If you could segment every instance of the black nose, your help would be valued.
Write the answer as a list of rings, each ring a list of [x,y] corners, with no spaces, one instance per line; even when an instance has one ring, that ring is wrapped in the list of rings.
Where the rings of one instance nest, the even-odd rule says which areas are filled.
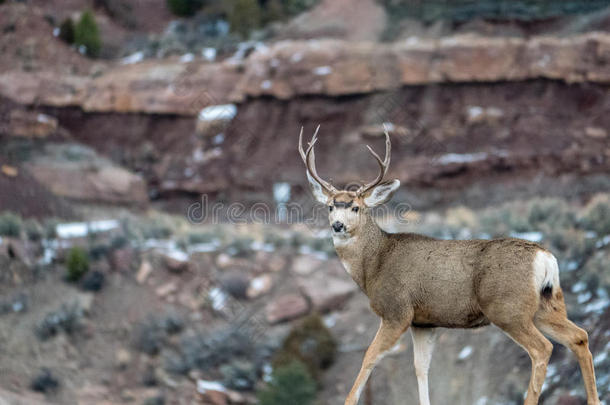
[[[344,226],[343,223],[339,222],[340,221],[335,221],[332,225],[332,227],[335,232],[339,232],[343,230]]]

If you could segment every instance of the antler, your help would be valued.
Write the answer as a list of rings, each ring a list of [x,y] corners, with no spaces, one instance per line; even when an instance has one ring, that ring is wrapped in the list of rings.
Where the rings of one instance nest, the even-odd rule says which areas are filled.
[[[361,195],[365,193],[372,188],[378,185],[383,179],[389,167],[391,151],[391,146],[390,137],[388,132],[385,127],[384,130],[386,140],[385,144],[386,146],[386,150],[385,157],[383,162],[377,153],[373,151],[371,147],[367,145],[366,146],[378,163],[380,168],[380,171],[377,177],[373,182],[365,184],[357,190],[357,194]]]
[[[303,150],[302,143],[303,127],[301,127],[299,138],[299,144],[298,146],[299,152],[307,168],[308,173],[328,192],[332,194],[337,192],[337,189],[329,183],[322,179],[317,173],[315,165],[315,159],[314,146],[317,141],[317,135],[320,128],[319,124],[314,133],[306,151]]]

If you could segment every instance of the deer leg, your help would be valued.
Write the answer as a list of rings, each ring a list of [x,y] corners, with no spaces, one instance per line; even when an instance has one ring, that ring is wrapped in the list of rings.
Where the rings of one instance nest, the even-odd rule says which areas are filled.
[[[553,347],[552,343],[547,339],[543,335],[536,327],[532,321],[528,321],[523,324],[513,324],[500,326],[511,338],[528,352],[532,362],[532,370],[527,393],[524,404],[527,405],[537,405],[539,400],[546,373],[547,365],[551,355]]]
[[[436,338],[436,329],[432,328],[420,328],[412,327],[411,331],[413,342],[414,358],[414,362],[418,385],[419,401],[421,405],[430,405],[428,383],[428,372]]]
[[[387,322],[382,320],[381,324],[375,337],[365,354],[360,371],[350,392],[345,402],[345,405],[357,405],[359,399],[363,389],[371,373],[375,366],[394,345],[407,328],[404,325]]]
[[[599,405],[600,403],[597,391],[592,356],[588,346],[588,336],[586,331],[578,327],[568,319],[565,310],[565,306],[562,300],[560,305],[555,305],[551,307],[542,308],[536,316],[534,321],[537,327],[545,334],[568,348],[574,353],[578,360],[585,385],[588,405]]]

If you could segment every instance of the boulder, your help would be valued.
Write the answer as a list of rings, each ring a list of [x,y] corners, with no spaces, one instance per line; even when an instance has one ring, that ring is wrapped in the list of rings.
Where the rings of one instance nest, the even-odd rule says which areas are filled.
[[[312,273],[316,270],[322,265],[323,261],[313,256],[309,255],[301,255],[296,257],[293,261],[292,266],[292,271],[298,275],[304,276]]]
[[[140,176],[136,175],[121,167],[117,166],[108,160],[97,155],[93,150],[83,146],[72,144],[64,144],[62,145],[47,145],[43,152],[32,157],[24,166],[31,175],[40,183],[44,185],[54,194],[61,197],[84,201],[93,201],[97,203],[126,204],[143,205],[147,203],[148,199],[145,181]]]
[[[46,114],[36,112],[20,110],[12,110],[9,115],[9,122],[8,133],[13,136],[28,138],[45,138],[54,133],[58,127],[58,123],[57,119]]]
[[[140,266],[136,275],[136,280],[139,284],[143,284],[147,279],[153,269],[152,265],[147,261],[143,261]]]
[[[354,282],[328,276],[325,274],[319,273],[306,278],[299,279],[299,286],[302,292],[311,302],[313,309],[320,312],[325,312],[338,309],[342,307],[352,294],[356,291],[357,287]]]
[[[298,318],[308,313],[309,309],[309,305],[303,296],[299,294],[286,294],[275,298],[268,303],[265,309],[266,318],[269,323],[273,324]]]

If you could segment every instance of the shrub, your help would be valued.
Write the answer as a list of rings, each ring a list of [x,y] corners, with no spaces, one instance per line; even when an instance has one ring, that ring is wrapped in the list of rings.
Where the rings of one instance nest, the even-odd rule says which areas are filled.
[[[530,231],[531,229],[527,220],[522,212],[517,212],[516,207],[507,204],[499,208],[487,210],[481,215],[480,220],[481,231],[489,234],[494,237],[507,236],[511,231],[522,232]]]
[[[44,228],[44,237],[48,239],[53,239],[57,238],[57,226],[60,222],[59,219],[53,218],[45,221],[43,226]]]
[[[69,250],[66,261],[66,267],[67,269],[66,278],[68,281],[75,282],[81,279],[85,273],[89,270],[89,258],[85,250],[79,247],[74,247]]]
[[[136,330],[135,347],[139,350],[150,355],[155,355],[159,353],[167,339],[168,335],[179,333],[184,327],[184,322],[180,317],[174,314],[168,314],[161,316],[149,316]]]
[[[294,326],[284,341],[282,347],[275,356],[273,363],[274,367],[279,367],[287,365],[296,360],[306,365],[309,372],[314,378],[319,378],[322,370],[327,368],[331,365],[335,358],[337,345],[333,337],[328,329],[324,324],[321,317],[317,314],[312,314],[304,319],[302,322]]]
[[[231,389],[242,390],[253,390],[258,379],[258,373],[255,364],[249,361],[239,359],[226,364],[225,364],[220,367],[220,371],[223,376],[224,384]]]
[[[233,0],[228,11],[228,20],[232,31],[236,32],[243,38],[247,38],[251,31],[261,26],[262,12],[257,0]]]
[[[33,242],[40,241],[44,236],[44,230],[41,224],[37,220],[33,219],[29,219],[23,222],[25,233],[27,237],[30,241],[35,241]]]
[[[146,399],[143,403],[143,405],[163,405],[166,403],[165,398],[164,396],[154,396],[156,397],[151,397]]]
[[[316,394],[316,385],[314,380],[309,374],[305,365],[296,360],[274,370],[271,381],[265,389],[261,390],[258,394],[259,405],[282,405],[286,404],[297,405],[308,405],[314,402]]]
[[[267,23],[275,21],[280,21],[285,19],[286,15],[286,11],[283,6],[282,1],[278,0],[268,0],[265,6],[264,15],[264,22]]]
[[[109,16],[127,28],[133,29],[137,26],[133,11],[133,7],[129,0],[94,0],[94,7],[104,9]]]
[[[102,44],[98,27],[93,14],[91,11],[85,11],[76,25],[74,31],[74,43],[80,46],[84,46],[86,55],[93,57],[99,56]]]
[[[197,244],[204,244],[211,243],[218,239],[217,235],[212,232],[192,232],[187,235],[187,243],[192,245]]]
[[[154,217],[147,221],[143,224],[139,226],[141,235],[145,239],[164,239],[168,238],[173,234],[173,230],[170,221],[163,217]]]
[[[36,326],[35,331],[39,339],[46,340],[56,335],[62,331],[69,335],[73,334],[81,328],[81,320],[84,314],[83,309],[76,303],[71,305],[63,304],[59,310],[48,313]]]
[[[74,23],[72,19],[68,17],[62,22],[59,28],[59,38],[65,42],[72,45],[75,41],[75,27]]]
[[[226,247],[226,251],[229,255],[237,257],[248,257],[253,253],[252,246],[254,239],[250,237],[244,236],[238,236],[230,243]]]
[[[589,229],[595,231],[600,236],[604,236],[610,233],[610,195],[601,194],[594,197],[587,205],[583,211],[583,225]]]
[[[282,3],[287,13],[292,16],[299,14],[309,9],[317,4],[318,0],[283,0]]]
[[[576,223],[576,217],[574,213],[566,202],[558,199],[549,198],[543,199],[535,199],[529,203],[527,219],[530,230],[559,229],[572,228]]]
[[[0,215],[0,236],[19,237],[21,232],[22,222],[21,218],[17,215],[11,212],[5,212]]]
[[[257,347],[251,336],[244,328],[236,329],[230,326],[229,328],[204,334],[199,333],[188,336],[181,340],[176,352],[166,358],[165,363],[165,368],[169,371],[176,374],[185,374],[193,369],[208,370],[227,363],[228,359],[235,358],[252,361],[257,364],[258,358]]]
[[[560,269],[564,269],[568,270],[579,266],[592,254],[595,249],[595,240],[587,237],[584,231],[571,228],[563,230],[556,230],[549,233],[548,238],[553,251],[556,255],[559,261]]]
[[[50,370],[46,368],[42,368],[36,376],[32,380],[30,384],[31,389],[38,392],[49,393],[47,392],[55,391],[59,386],[59,381],[55,378]]]
[[[93,271],[84,276],[81,286],[83,290],[88,291],[96,292],[100,291],[103,287],[105,277],[103,273],[99,271]]]
[[[172,13],[177,16],[188,17],[194,15],[203,5],[203,0],[167,0],[167,6]]]

